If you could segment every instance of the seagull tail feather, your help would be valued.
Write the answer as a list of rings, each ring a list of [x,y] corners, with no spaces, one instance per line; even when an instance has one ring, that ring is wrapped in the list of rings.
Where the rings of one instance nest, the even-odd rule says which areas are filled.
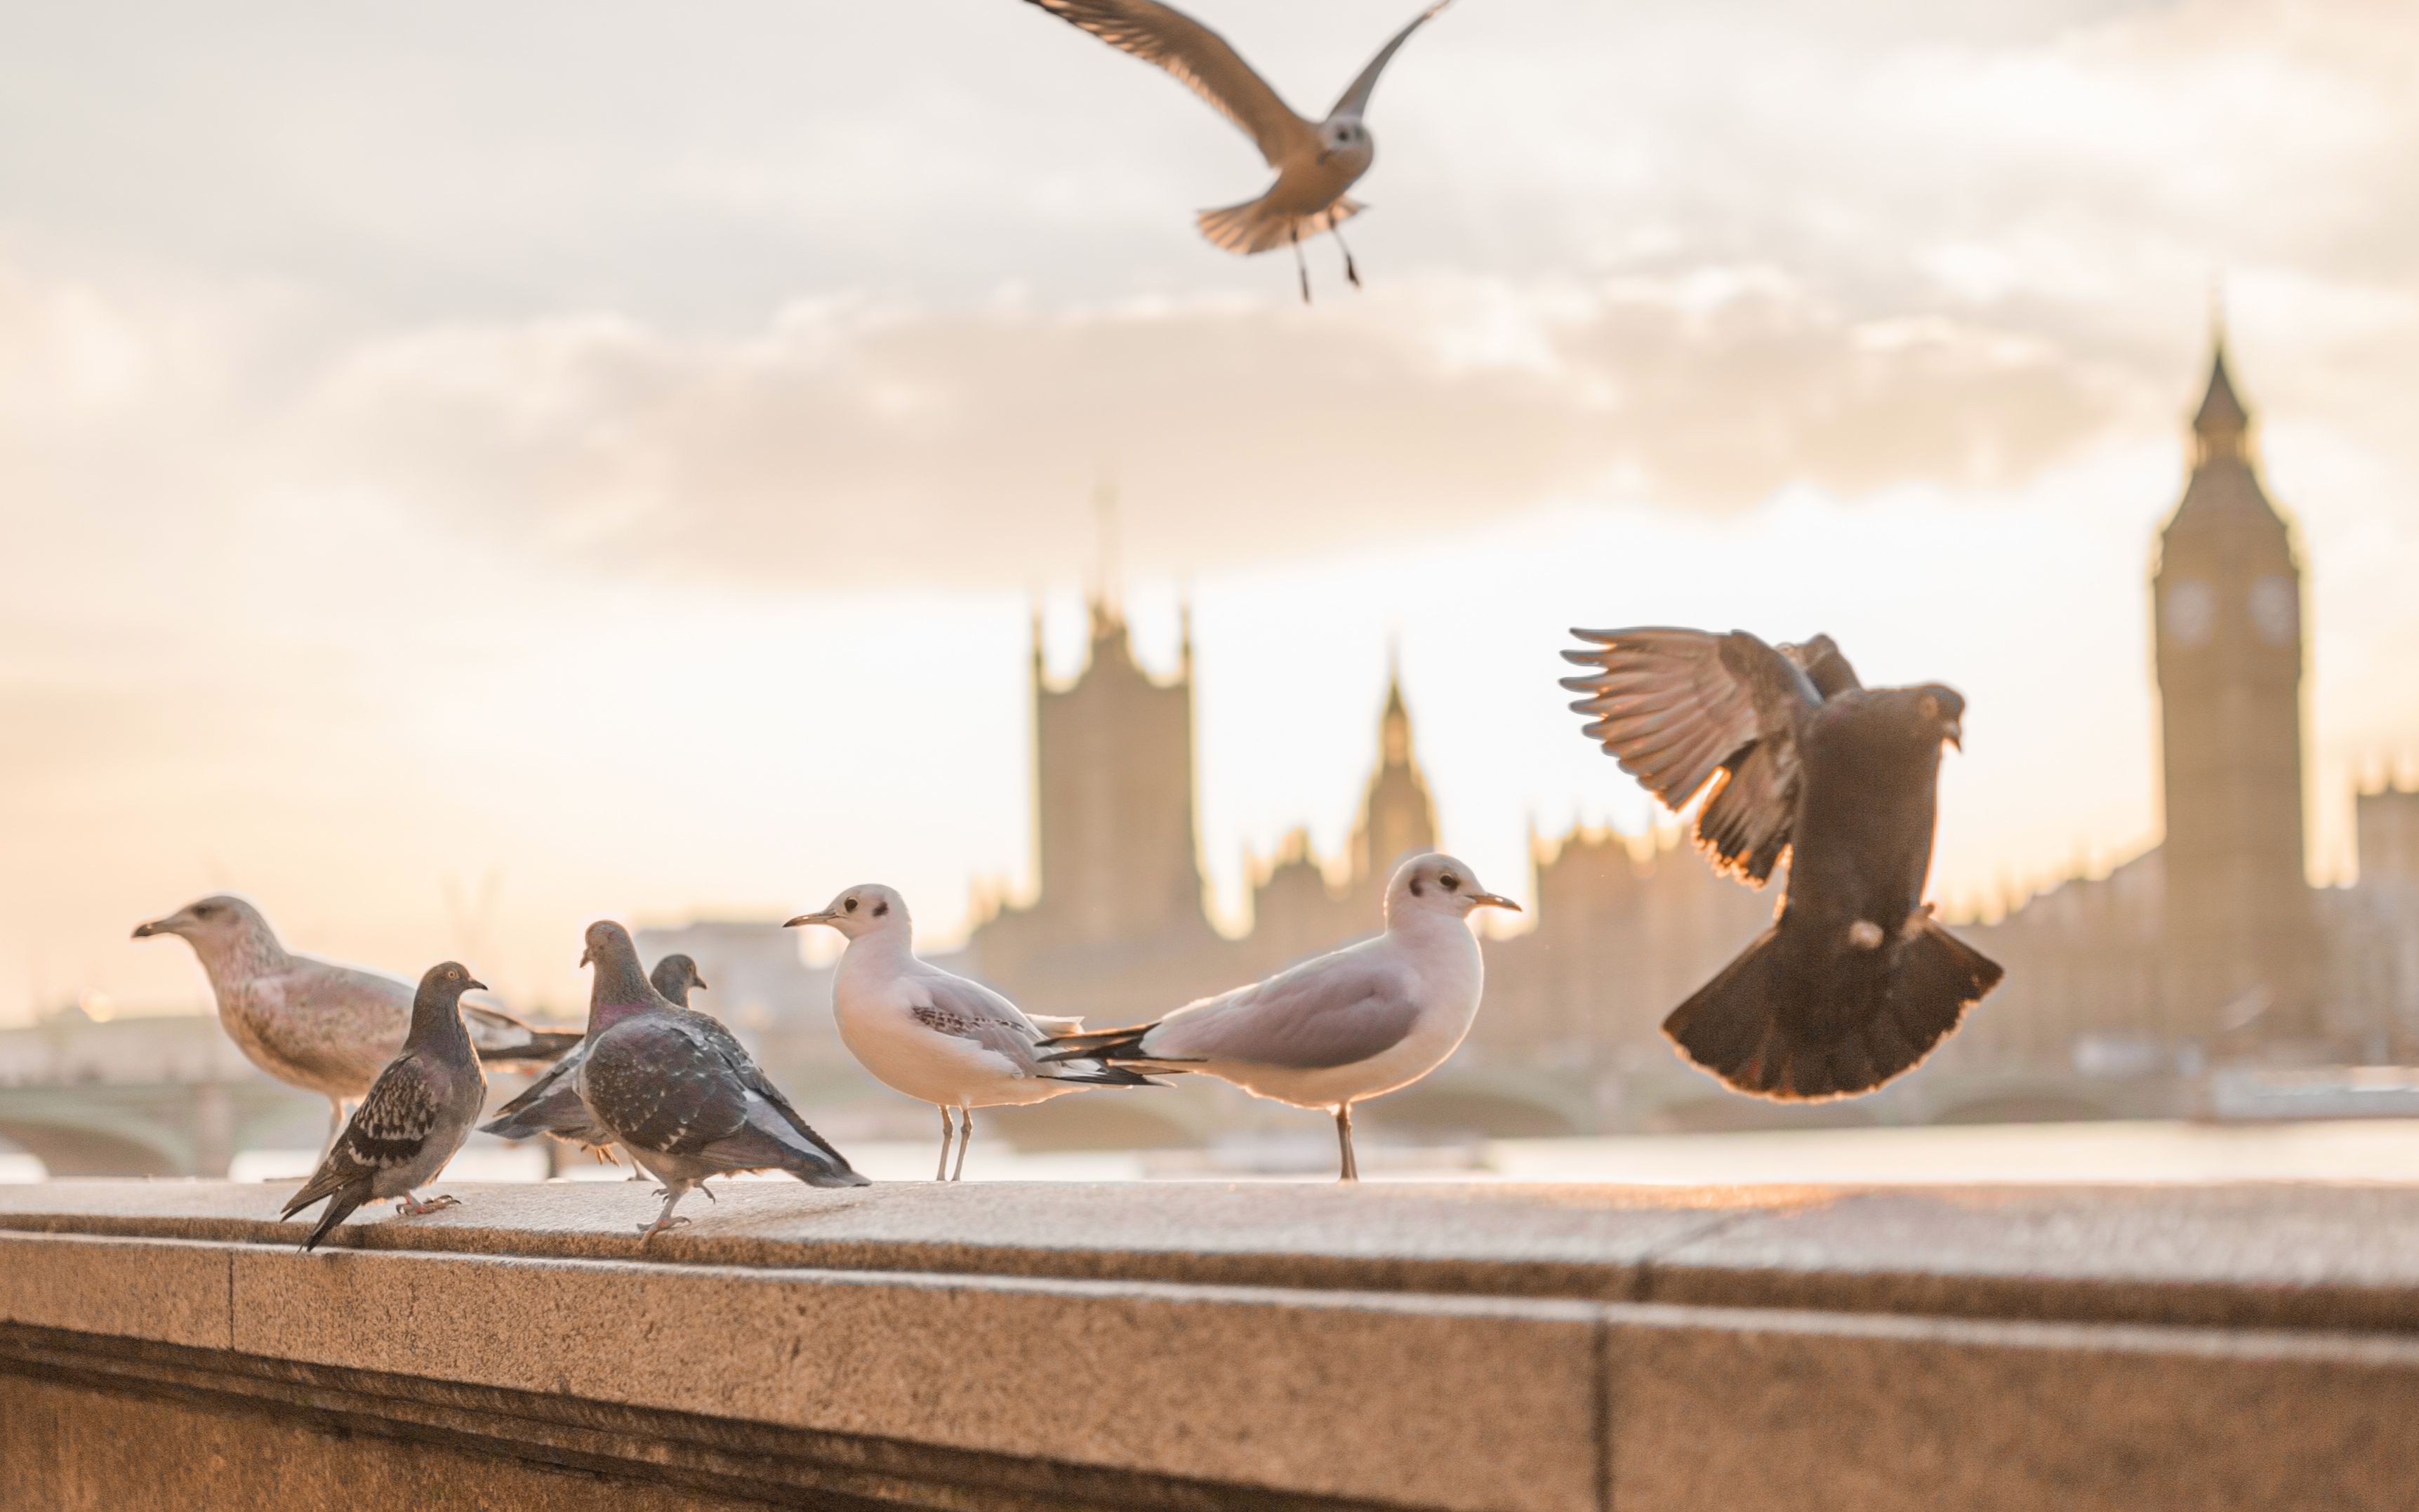
[[[525,1041],[505,1045],[478,1045],[479,1057],[485,1062],[545,1062],[553,1060],[578,1045],[584,1037],[584,1032],[532,1030]]]
[[[1868,1093],[1920,1064],[2004,975],[1996,964],[1927,918],[1890,970],[1819,982],[1788,968],[1780,947],[1781,925],[1773,926],[1664,1021],[1663,1031],[1683,1057],[1744,1094],[1782,1102],[1822,1101]],[[1809,1034],[1808,1026],[1826,1026],[1827,1033]]]
[[[1301,216],[1271,207],[1265,196],[1252,201],[1199,212],[1195,221],[1202,235],[1214,245],[1239,255],[1251,255],[1271,251],[1329,231],[1366,208],[1347,195],[1312,215]]]

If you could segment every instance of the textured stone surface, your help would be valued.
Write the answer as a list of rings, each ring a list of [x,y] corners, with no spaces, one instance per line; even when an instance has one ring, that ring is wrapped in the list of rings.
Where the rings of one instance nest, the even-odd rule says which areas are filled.
[[[2406,1512],[2419,1497],[2419,1341],[2122,1325],[2037,1324],[1637,1306],[1610,1308],[1612,1507],[1621,1512],[1842,1506],[1864,1512],[2045,1512],[2074,1508],[2344,1512]]]
[[[68,1329],[154,1341],[223,1349],[229,1346],[230,1253],[223,1246],[184,1242],[59,1236],[43,1238],[0,1232],[0,1321]]]

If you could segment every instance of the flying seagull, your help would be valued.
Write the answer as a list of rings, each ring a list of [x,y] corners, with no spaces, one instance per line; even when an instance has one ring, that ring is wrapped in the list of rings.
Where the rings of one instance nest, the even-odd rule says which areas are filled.
[[[500,1108],[498,1117],[481,1127],[481,1132],[516,1141],[542,1134],[586,1149],[600,1162],[614,1164],[612,1136],[597,1126],[578,1096],[576,1074],[588,1051],[584,1039],[518,1096]],[[709,990],[689,955],[676,952],[661,958],[648,978],[657,992],[674,1006],[686,1010],[692,990]],[[632,1179],[639,1180],[642,1173],[634,1169]]]
[[[331,1145],[349,1110],[403,1046],[414,1016],[415,990],[409,980],[382,972],[340,964],[287,950],[258,909],[238,896],[213,895],[133,929],[133,938],[176,934],[191,944],[211,984],[223,1029],[249,1059],[276,1079],[330,1099]],[[461,1008],[473,1046],[486,1061],[548,1061],[579,1041],[578,1033],[537,1030],[490,1004],[465,1002]]]
[[[325,1197],[328,1207],[300,1247],[306,1252],[317,1246],[344,1219],[367,1201],[398,1197],[397,1212],[415,1216],[457,1204],[449,1195],[420,1203],[410,1193],[435,1178],[463,1144],[484,1103],[486,1086],[459,1006],[464,991],[484,988],[461,964],[448,961],[429,969],[415,990],[408,1029],[400,1053],[382,1070],[310,1180],[285,1204],[280,1218],[287,1218]]]
[[[1152,1085],[1146,1076],[1083,1058],[1046,1062],[1040,1048],[1049,1034],[1080,1028],[1080,1021],[1032,1017],[994,990],[921,961],[914,954],[912,924],[903,897],[885,885],[864,885],[845,890],[824,910],[789,918],[786,926],[819,925],[832,928],[848,940],[834,982],[834,1015],[842,1042],[880,1081],[903,1094],[939,1106],[944,1136],[936,1181],[960,1178],[973,1135],[972,1107],[1029,1104],[1094,1086]],[[960,1141],[955,1173],[949,1165],[952,1107],[958,1111]]]
[[[586,1051],[574,1075],[578,1093],[595,1127],[627,1150],[638,1165],[663,1183],[664,1205],[655,1221],[639,1227],[645,1238],[689,1221],[672,1216],[680,1197],[713,1175],[778,1168],[814,1187],[869,1185],[839,1151],[816,1134],[721,1023],[667,1001],[644,974],[626,929],[604,919],[588,928],[580,964],[593,967]]]
[[[1287,969],[1263,981],[1189,1005],[1152,1024],[1058,1037],[1050,1042],[1054,1060],[1075,1055],[1150,1072],[1203,1072],[1234,1083],[1256,1096],[1333,1113],[1339,1136],[1342,1180],[1358,1180],[1351,1120],[1352,1105],[1416,1083],[1442,1064],[1465,1038],[1480,1005],[1483,975],[1480,947],[1464,921],[1477,907],[1519,908],[1516,902],[1483,889],[1468,866],[1449,856],[1431,853],[1411,857],[1398,868],[1387,885],[1383,933]]]
[[[1361,281],[1339,224],[1365,208],[1347,194],[1375,161],[1374,141],[1363,120],[1379,76],[1406,39],[1451,1],[1436,0],[1392,38],[1354,80],[1321,122],[1299,116],[1219,34],[1184,13],[1155,0],[1027,0],[1106,42],[1166,70],[1253,138],[1277,179],[1258,199],[1198,213],[1197,224],[1205,238],[1231,254],[1254,255],[1289,244],[1295,251],[1303,301],[1311,300],[1301,240],[1332,231],[1344,251],[1347,277],[1357,288]]]
[[[1686,1057],[1740,1092],[1779,1101],[1822,1100],[1867,1093],[1920,1063],[2002,977],[2002,968],[1943,929],[1922,900],[1934,841],[1942,744],[1961,745],[1964,698],[1942,685],[1866,690],[1828,636],[1777,649],[1749,633],[1649,628],[1572,632],[1588,645],[1563,655],[1591,671],[1563,681],[1583,696],[1571,706],[1592,719],[1584,730],[1674,813],[1703,791],[1695,837],[1718,871],[1760,887],[1788,854],[1786,891],[1775,921],[1741,955],[1666,1018],[1662,1027]]]

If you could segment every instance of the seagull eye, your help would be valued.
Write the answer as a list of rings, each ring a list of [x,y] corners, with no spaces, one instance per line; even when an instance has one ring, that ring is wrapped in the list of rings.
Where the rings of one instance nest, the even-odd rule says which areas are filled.
[[[845,900],[843,906],[845,911],[853,913],[858,909],[859,900],[854,897]]]
[[[879,918],[886,916],[889,907],[886,903],[877,903],[871,912],[873,917]]]
[[[1455,874],[1448,872],[1440,876],[1440,882],[1442,887],[1449,891],[1456,889],[1459,884],[1458,879]]]

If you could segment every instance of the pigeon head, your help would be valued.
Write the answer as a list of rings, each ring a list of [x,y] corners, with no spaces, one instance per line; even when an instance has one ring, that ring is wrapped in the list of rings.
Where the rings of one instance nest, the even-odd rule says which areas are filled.
[[[689,995],[695,991],[711,991],[710,987],[700,975],[693,958],[686,953],[674,953],[663,957],[654,967],[650,979],[656,990],[667,999],[678,1005],[687,1006]]]
[[[898,890],[880,884],[867,884],[845,889],[824,910],[793,918],[785,922],[785,928],[811,924],[828,926],[852,941],[871,934],[909,929],[911,922],[906,903]]]
[[[1390,925],[1415,916],[1439,916],[1461,919],[1479,907],[1498,907],[1518,912],[1520,906],[1510,899],[1484,890],[1466,863],[1438,852],[1411,856],[1397,869],[1389,884],[1385,903],[1386,919]]]
[[[467,967],[456,962],[449,961],[429,968],[421,980],[418,991],[418,996],[436,999],[449,1005],[457,1001],[465,992],[471,990],[485,990],[486,984],[474,979]]]
[[[632,1012],[661,1006],[662,1000],[642,969],[634,944],[626,929],[615,920],[600,919],[588,926],[580,964],[593,967],[590,1027],[591,1034]]]
[[[455,1060],[475,1059],[460,1012],[460,999],[466,991],[485,988],[460,962],[446,961],[429,968],[421,979],[415,993],[406,1047],[425,1052],[432,1046],[448,1047]]]
[[[1965,701],[1958,692],[1942,685],[1926,685],[1903,690],[1909,702],[1911,717],[1928,740],[1945,742],[1962,750],[1962,719]]]

